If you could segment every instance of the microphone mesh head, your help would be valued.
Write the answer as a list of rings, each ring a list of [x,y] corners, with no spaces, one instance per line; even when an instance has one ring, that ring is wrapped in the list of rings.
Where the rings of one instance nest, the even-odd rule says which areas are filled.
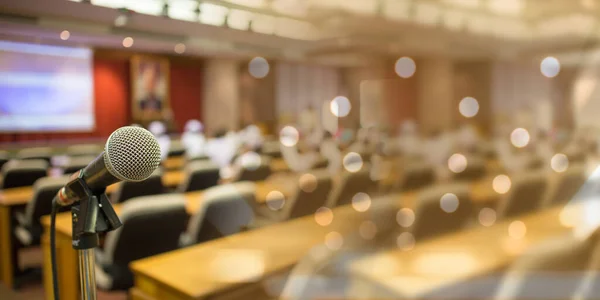
[[[104,161],[109,172],[114,176],[124,181],[142,181],[148,178],[157,168],[161,160],[161,152],[160,147],[155,137],[150,132],[143,128],[131,126],[126,126],[118,129],[111,134],[106,143],[104,153]]]

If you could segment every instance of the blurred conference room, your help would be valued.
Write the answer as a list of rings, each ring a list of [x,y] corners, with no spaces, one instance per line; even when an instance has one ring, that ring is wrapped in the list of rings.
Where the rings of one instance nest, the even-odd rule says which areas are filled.
[[[1,0],[0,10],[0,299],[190,300],[195,299],[600,299],[600,168],[600,0]]]

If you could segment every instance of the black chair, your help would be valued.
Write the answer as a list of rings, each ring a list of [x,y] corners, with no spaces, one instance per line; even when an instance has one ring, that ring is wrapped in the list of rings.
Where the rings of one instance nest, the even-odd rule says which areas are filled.
[[[432,167],[428,163],[424,162],[416,162],[412,163],[408,163],[405,167],[402,175],[399,180],[393,188],[396,191],[409,191],[416,190],[429,185],[433,184],[435,180],[435,173]]]
[[[47,176],[48,162],[40,159],[32,159],[28,160],[12,160],[5,164],[2,169],[3,179],[1,188],[10,188],[28,186],[33,185],[35,181],[43,177]]]
[[[486,174],[486,164],[485,159],[477,156],[468,156],[467,159],[467,163],[466,167],[462,172],[454,173],[452,179],[459,181],[471,181],[483,178]]]
[[[40,217],[51,214],[52,206],[52,201],[54,197],[62,187],[70,181],[68,176],[61,177],[45,177],[37,180],[33,186],[34,194],[32,199],[28,202],[24,212],[17,213],[16,218],[18,222],[14,232],[17,239],[21,245],[26,247],[40,245],[40,238],[42,234],[43,228],[40,222]]]
[[[474,210],[469,192],[469,186],[465,184],[456,183],[458,184],[444,185],[437,186],[420,193],[416,204],[414,224],[409,228],[416,241],[420,241],[426,239],[459,230],[467,225]],[[441,197],[448,197],[446,200]],[[444,203],[444,201],[449,202],[455,203]]]
[[[162,182],[162,170],[157,169],[150,177],[143,181],[138,182],[126,181],[119,183],[117,190],[111,195],[111,203],[121,203],[133,198],[145,196],[159,195],[165,193],[165,188]]]
[[[332,208],[336,206],[351,204],[354,196],[359,193],[373,194],[377,186],[376,182],[372,180],[370,174],[371,170],[370,166],[367,162],[358,172],[353,173],[344,171],[338,185],[334,186],[327,202],[327,206]]]
[[[179,140],[172,140],[170,146],[168,154],[168,157],[172,157],[181,156],[185,154],[185,148],[181,141]]]
[[[20,150],[16,153],[16,158],[22,160],[37,159],[41,159],[45,160],[49,163],[53,153],[53,149],[49,147],[37,147],[35,148],[28,148]]]
[[[258,166],[244,167],[240,173],[239,178],[238,176],[237,181],[264,181],[272,174],[270,165],[271,159],[266,156],[262,156],[260,164]]]
[[[93,144],[82,144],[78,145],[73,145],[66,148],[66,152],[65,154],[71,157],[84,156],[92,156],[96,157],[97,156],[103,151],[103,147],[99,145]]]
[[[108,233],[105,240],[104,249],[96,249],[96,282],[98,287],[105,290],[124,290],[133,286],[133,275],[127,266],[133,261],[174,250],[179,247],[179,237],[184,230],[189,218],[185,207],[186,201],[184,196],[180,194],[167,195],[149,196],[132,199],[123,205],[120,216],[123,226],[116,230]]]
[[[186,168],[186,179],[182,182],[178,188],[178,191],[183,193],[193,191],[203,190],[207,188],[212,187],[217,185],[220,178],[220,170],[218,166],[210,161],[200,160],[202,161],[194,161],[189,164]]]
[[[253,225],[256,227],[262,227],[273,223],[301,217],[313,214],[321,207],[325,206],[333,185],[330,173],[324,169],[309,172],[316,178],[316,184],[313,190],[303,189],[299,184],[295,193],[289,200],[285,199],[268,199],[267,206],[256,207],[254,212],[258,214]]]
[[[187,246],[208,241],[237,233],[244,229],[252,222],[254,215],[252,208],[250,204],[255,200],[255,184],[248,182],[240,182],[209,188],[203,192],[203,197],[202,204],[198,211],[191,217],[187,230],[181,236],[180,242],[181,246]]]
[[[553,179],[556,180],[548,187],[551,191],[548,196],[544,205],[545,206],[550,206],[562,204],[565,204],[575,199],[579,191],[582,190],[587,179],[586,174],[586,169],[585,165],[575,165],[568,168],[565,172],[557,174]]]
[[[10,159],[9,153],[6,151],[4,151],[0,150],[0,169],[2,168],[5,163],[7,163]]]
[[[498,205],[498,219],[516,217],[523,214],[534,212],[543,205],[547,191],[547,174],[543,171],[537,171],[524,174],[520,174],[512,177],[512,181],[510,190],[503,198]]]
[[[85,156],[81,155],[83,156],[69,157],[68,163],[64,166],[63,173],[66,174],[71,174],[76,172],[84,168],[92,161],[97,157],[95,156]]]
[[[271,141],[265,141],[261,149],[261,154],[273,158],[281,158],[282,156],[281,152],[281,148],[279,140],[275,140]]]

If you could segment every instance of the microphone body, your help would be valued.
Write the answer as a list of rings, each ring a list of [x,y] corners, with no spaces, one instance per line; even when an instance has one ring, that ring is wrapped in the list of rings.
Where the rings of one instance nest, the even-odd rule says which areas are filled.
[[[94,194],[103,193],[107,186],[122,181],[143,181],[151,175],[160,163],[160,148],[155,137],[145,129],[138,127],[127,126],[118,129],[111,134],[105,146],[104,151],[84,168],[71,176],[72,181],[58,191],[56,203],[64,207],[70,205],[84,197],[90,192]],[[83,188],[82,181],[87,189]]]

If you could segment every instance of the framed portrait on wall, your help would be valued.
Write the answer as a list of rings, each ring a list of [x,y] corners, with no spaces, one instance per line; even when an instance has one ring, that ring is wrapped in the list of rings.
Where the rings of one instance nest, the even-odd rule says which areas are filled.
[[[160,120],[163,121],[170,121],[171,111],[169,95],[169,62],[167,59],[158,57],[137,55],[131,58],[132,113],[134,122],[140,123],[145,125],[152,121]]]

